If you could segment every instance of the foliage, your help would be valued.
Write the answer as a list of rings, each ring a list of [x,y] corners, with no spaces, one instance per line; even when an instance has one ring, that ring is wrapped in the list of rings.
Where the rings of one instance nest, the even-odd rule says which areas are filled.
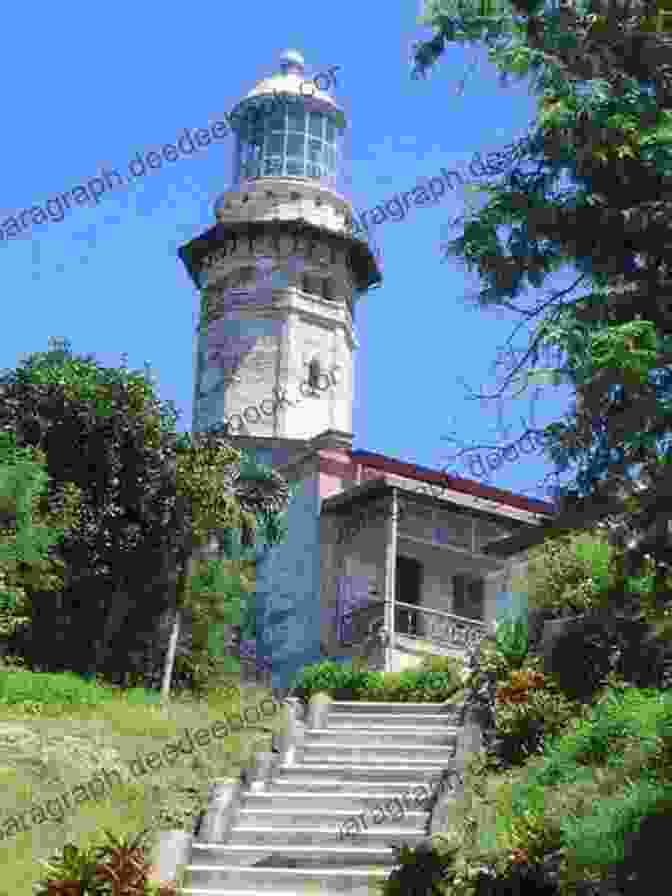
[[[541,893],[557,896],[602,893],[601,882],[614,884],[607,892],[649,892],[641,886],[659,881],[664,873],[665,852],[661,847],[669,834],[672,770],[672,699],[669,693],[634,689],[616,681],[602,693],[594,706],[582,709],[560,735],[546,740],[542,754],[528,760],[522,767],[495,775],[478,756],[467,767],[464,794],[455,801],[448,830],[431,840],[433,849],[447,860],[439,892],[456,896]],[[405,856],[406,887],[422,880],[413,870],[421,855],[415,849]],[[630,886],[621,890],[630,874]],[[657,838],[646,841],[645,833]]]
[[[7,705],[20,705],[28,702],[40,704],[52,704],[60,706],[95,706],[115,698],[115,691],[111,688],[82,678],[70,672],[56,673],[39,673],[24,669],[8,666],[4,664],[0,668],[0,703]],[[126,694],[131,702],[154,703],[159,699],[157,694],[141,689],[136,689]]]
[[[487,634],[467,655],[468,676],[465,683],[468,692],[467,703],[484,711],[485,724],[490,727],[494,726],[495,693],[498,682],[503,681],[511,670],[520,669],[529,653],[529,643],[527,626],[524,615],[514,619],[498,624],[495,634]]]
[[[302,700],[307,701],[316,693],[326,693],[337,699],[360,699],[359,694],[364,693],[370,683],[380,677],[381,673],[370,672],[364,669],[354,669],[351,663],[324,662],[317,664],[306,666],[298,673],[291,691]]]
[[[48,873],[37,896],[79,896],[111,893],[112,896],[177,896],[177,888],[173,885],[152,886],[148,879],[151,866],[145,853],[147,830],[133,837],[118,837],[106,830],[107,842],[104,846],[81,849],[71,842],[63,847],[62,854],[51,861],[43,863]]]
[[[556,681],[541,670],[541,658],[530,655],[527,627],[523,616],[498,627],[495,635],[486,636],[469,655],[469,676],[466,682],[466,704],[480,710],[484,732],[484,739],[488,768],[501,769],[520,765],[542,749],[546,738],[558,734],[577,710],[577,706],[563,694]]]
[[[517,618],[510,620],[506,620],[498,625],[495,634],[495,643],[498,651],[512,669],[520,668],[529,652],[529,637],[528,624],[525,616],[521,615]]]
[[[602,874],[625,861],[628,838],[649,814],[654,812],[672,796],[670,753],[672,729],[672,703],[669,695],[655,691],[620,687],[606,690],[596,704],[573,723],[565,733],[548,744],[544,757],[513,787],[509,831],[517,836],[519,845],[529,849],[530,838],[520,829],[520,818],[536,819],[532,827],[556,830],[566,857],[564,873],[568,881],[575,882],[588,875]]]
[[[530,551],[526,587],[529,606],[535,609],[551,609],[558,615],[579,614],[604,604],[606,599],[617,582],[617,573],[612,564],[615,551],[604,534],[577,533],[547,540]]]
[[[647,32],[651,5],[639,0],[624,5],[588,0],[549,4],[539,0],[507,0],[489,9],[478,0],[431,0],[423,21],[435,31],[431,39],[415,45],[415,76],[424,75],[451,44],[484,43],[506,86],[510,78],[526,78],[537,100],[537,114],[528,134],[506,158],[498,158],[487,168],[486,205],[468,217],[461,236],[449,244],[449,252],[479,273],[483,287],[476,301],[481,308],[507,307],[532,326],[529,351],[507,380],[528,387],[566,383],[576,388],[576,403],[563,421],[546,426],[548,451],[558,474],[572,471],[573,480],[561,487],[560,520],[577,520],[569,511],[582,512],[582,527],[588,527],[611,507],[617,522],[627,521],[636,535],[633,546],[666,511],[672,468],[665,460],[672,422],[670,415],[672,332],[667,304],[672,266],[669,183],[672,178],[672,65],[669,54],[669,34]],[[570,265],[577,271],[573,284],[538,301],[525,302],[527,289],[540,290],[552,275]],[[561,348],[565,362],[555,367],[538,367],[539,351],[548,345]],[[650,551],[657,560],[671,564],[670,545],[659,539]],[[590,601],[590,592],[575,597]]]
[[[49,483],[45,501],[62,496],[68,482],[81,493],[81,515],[58,547],[66,578],[60,595],[26,584],[30,628],[25,646],[28,660],[57,669],[66,667],[93,676],[100,667],[115,682],[138,670],[129,669],[128,652],[139,659],[155,640],[158,621],[176,606],[189,606],[189,564],[196,548],[217,530],[240,529],[246,542],[253,545],[257,529],[266,528],[288,492],[281,477],[269,473],[261,485],[239,475],[241,456],[216,433],[192,436],[175,432],[176,411],[158,400],[148,376],[122,369],[103,368],[92,357],[74,357],[67,345],[31,356],[0,382],[0,433],[14,433],[19,450],[32,448],[43,451]],[[216,616],[224,602],[228,615],[236,597],[235,569],[226,570],[230,586],[222,597],[222,574],[197,570],[193,602],[194,615],[204,624],[207,613]],[[80,638],[81,629],[95,633],[92,639]],[[216,582],[215,591],[208,599],[205,588]]]
[[[441,896],[447,892],[441,884],[447,879],[447,872],[453,862],[454,857],[452,851],[445,854],[435,848],[433,844],[422,844],[414,849],[404,844],[400,847],[393,845],[397,867],[384,882],[379,884],[381,896],[432,896]]]
[[[645,621],[627,617],[608,609],[603,612],[590,614],[575,622],[570,622],[562,633],[553,641],[544,658],[544,668],[556,681],[564,694],[571,699],[585,702],[590,701],[599,688],[603,686],[609,674],[614,673],[638,687],[668,687],[672,673],[672,643],[651,637],[651,628]]]
[[[0,514],[4,528],[0,537],[0,612],[24,615],[26,607],[24,583],[50,590],[63,588],[63,579],[52,571],[62,565],[48,552],[77,521],[80,492],[72,483],[65,483],[59,496],[60,512],[41,515],[38,506],[49,477],[44,469],[46,461],[43,452],[29,448],[18,449],[14,432],[0,432]]]
[[[146,695],[132,689],[101,688],[101,693],[108,691],[118,699],[102,699],[98,704],[40,704],[38,718],[25,713],[26,704],[0,704],[0,771],[2,775],[2,811],[5,816],[69,793],[102,769],[119,769],[123,784],[111,779],[104,795],[94,786],[97,798],[80,804],[80,797],[70,799],[63,825],[55,819],[0,842],[1,891],[16,896],[31,896],[31,888],[43,869],[38,862],[69,839],[83,849],[106,828],[117,834],[131,834],[149,827],[155,835],[160,830],[193,830],[200,813],[207,808],[212,779],[224,775],[237,776],[268,737],[267,730],[280,730],[283,718],[265,703],[260,707],[263,717],[258,723],[253,709],[245,714],[251,725],[222,739],[212,739],[209,746],[197,745],[190,756],[187,732],[209,727],[229,716],[234,731],[240,728],[241,701],[238,687],[230,686],[196,699],[188,694],[172,695],[169,704],[161,704],[157,691]],[[162,755],[168,741],[177,745],[180,755],[176,762],[164,763],[141,777],[128,774],[128,760],[135,755],[148,756],[153,750]],[[245,704],[260,706],[259,701],[271,695],[260,689],[245,692]]]
[[[382,673],[379,681],[368,682],[367,694],[359,699],[385,702],[445,702],[462,689],[461,669],[463,664],[458,660],[449,658],[442,658],[444,662],[437,662],[433,669],[431,660],[424,659],[419,667],[405,669],[398,673]]]
[[[531,660],[527,668],[518,670],[510,670],[508,677],[501,682],[495,693],[495,737],[493,752],[496,758],[492,764],[496,767],[509,767],[523,764],[528,757],[541,751],[546,740],[561,732],[577,711],[577,706],[562,694],[557,684],[539,669],[540,660]]]
[[[400,673],[369,671],[365,668],[348,663],[325,662],[304,667],[295,680],[293,693],[307,702],[314,693],[325,692],[335,699],[389,702],[440,702],[448,700],[462,689],[462,663],[458,659],[447,658],[424,658],[419,667],[404,670]]]

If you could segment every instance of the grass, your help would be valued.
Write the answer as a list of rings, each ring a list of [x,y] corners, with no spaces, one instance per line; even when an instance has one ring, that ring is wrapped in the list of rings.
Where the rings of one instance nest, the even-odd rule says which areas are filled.
[[[205,806],[213,778],[237,775],[257,751],[268,747],[272,732],[280,730],[282,715],[266,701],[263,714],[248,709],[249,725],[218,740],[211,736],[209,745],[194,744],[190,755],[182,751],[173,763],[151,761],[154,769],[135,763],[132,775],[130,761],[164,749],[168,744],[188,746],[184,729],[194,733],[256,705],[271,694],[265,689],[244,689],[242,707],[239,691],[213,690],[204,698],[176,697],[163,706],[155,693],[136,688],[127,691],[84,681],[69,673],[54,675],[2,668],[0,674],[0,863],[2,869],[0,896],[33,896],[34,885],[43,874],[39,860],[46,860],[69,841],[79,846],[102,845],[106,827],[116,835],[135,834],[148,827],[154,836],[161,830],[178,829],[192,830],[199,813]],[[8,818],[31,808],[52,806],[46,821],[26,815],[26,830],[7,835]],[[77,785],[84,785],[105,768],[112,782],[97,799]],[[58,797],[70,793],[70,811],[63,809]]]

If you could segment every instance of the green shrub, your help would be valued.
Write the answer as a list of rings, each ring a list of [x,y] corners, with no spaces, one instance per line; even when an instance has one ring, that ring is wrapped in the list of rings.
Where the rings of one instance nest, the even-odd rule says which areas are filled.
[[[349,663],[326,662],[305,667],[295,680],[294,693],[303,700],[308,700],[313,694],[321,691],[329,694],[333,699],[379,702],[443,702],[462,689],[461,673],[463,666],[460,660],[448,657],[424,658],[420,667],[408,669],[398,673],[385,673],[368,670]]]
[[[524,669],[511,670],[508,677],[496,691],[495,728],[496,733],[495,764],[501,767],[510,767],[524,763],[528,757],[542,751],[546,741],[560,734],[576,714],[579,707],[564,696],[552,680],[538,670],[538,660],[530,660]]]
[[[112,698],[113,694],[110,689],[104,688],[95,682],[89,682],[71,672],[53,673],[42,673],[21,669],[4,669],[0,670],[0,704],[20,704],[27,701],[37,703],[67,705],[97,705]]]
[[[160,693],[138,688],[123,691],[105,684],[100,681],[88,681],[71,672],[52,673],[36,672],[14,666],[0,666],[0,704],[19,707],[24,711],[38,715],[41,707],[53,707],[96,706],[120,697],[133,704],[152,704],[160,701]]]
[[[530,551],[525,579],[525,589],[530,610],[551,610],[557,617],[567,614],[578,614],[604,605],[611,589],[615,584],[618,576],[615,550],[604,533],[595,531],[574,533],[547,540]]]
[[[669,667],[671,645],[652,638],[650,626],[635,619],[619,618],[614,614],[598,613],[570,623],[565,631],[555,640],[544,661],[544,668],[557,682],[563,692],[571,699],[589,703],[604,685],[609,675],[614,672],[636,687],[662,687]]]
[[[659,747],[661,737],[669,737],[672,725],[672,695],[651,689],[621,688],[617,689],[609,688],[601,696],[594,705],[585,712],[583,718],[576,719],[566,733],[549,743],[547,753],[549,767],[557,760],[570,761],[578,765],[611,765],[620,761],[627,741],[635,741],[642,747],[654,751]]]
[[[336,699],[352,700],[364,699],[358,695],[368,687],[372,687],[382,674],[354,668],[351,663],[341,664],[331,661],[325,662],[304,667],[295,680],[294,693],[303,700],[309,700],[312,695],[319,692],[324,692]]]
[[[655,811],[658,805],[669,802],[672,797],[672,785],[645,781],[635,781],[610,798],[599,800],[591,813],[583,817],[567,817],[562,824],[564,846],[571,858],[571,872],[580,877],[588,872],[607,871],[610,867],[624,862],[626,855],[626,840],[632,832],[636,832],[646,817]]]
[[[511,787],[510,809],[500,806],[499,818],[509,837],[509,843],[531,855],[535,854],[534,832],[543,834],[546,851],[554,847],[554,837],[558,836],[566,861],[566,881],[571,883],[589,878],[604,878],[626,860],[629,832],[637,831],[645,818],[656,812],[671,798],[672,695],[650,690],[616,688],[605,691],[596,704],[571,723],[565,732],[546,744],[543,756],[525,768],[524,773]]]
[[[443,670],[420,666],[420,668],[409,668],[397,673],[385,673],[379,683],[367,688],[364,699],[385,702],[444,702],[461,690],[462,684],[458,669],[451,666]]]
[[[421,844],[412,849],[405,844],[400,847],[392,846],[395,853],[397,866],[386,880],[379,885],[382,896],[440,896],[447,891],[441,885],[448,880],[450,867],[453,866],[455,850],[451,849],[444,852],[436,848],[435,844]]]
[[[523,615],[515,619],[504,621],[498,625],[494,638],[498,653],[504,658],[511,669],[517,669],[522,666],[529,652],[529,629],[527,620]]]

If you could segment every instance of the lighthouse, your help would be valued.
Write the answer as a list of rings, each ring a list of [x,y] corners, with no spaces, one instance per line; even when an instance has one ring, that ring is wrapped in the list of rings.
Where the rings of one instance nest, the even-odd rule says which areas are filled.
[[[331,95],[306,75],[304,61],[297,51],[288,51],[281,56],[280,71],[257,84],[231,111],[232,186],[214,202],[215,225],[178,250],[199,295],[199,319],[195,337],[193,432],[224,426],[233,440],[264,457],[263,444],[289,440],[308,441],[327,431],[351,434],[356,340],[354,326],[356,302],[367,290],[382,283],[382,275],[370,235],[353,234],[353,205],[343,191],[343,138],[347,125],[343,111]]]

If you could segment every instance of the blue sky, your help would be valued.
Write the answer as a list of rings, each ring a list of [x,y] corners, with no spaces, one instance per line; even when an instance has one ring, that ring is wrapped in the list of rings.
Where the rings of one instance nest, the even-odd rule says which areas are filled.
[[[338,88],[330,90],[348,116],[346,155],[353,204],[360,211],[419,185],[445,168],[465,171],[475,152],[494,152],[524,133],[536,108],[526,83],[503,88],[483,49],[450,47],[427,80],[410,78],[412,42],[431,36],[431,30],[418,24],[419,1],[367,6],[349,0],[319,9],[313,3],[265,4],[253,41],[246,5],[201,4],[198,17],[175,5],[147,6],[120,0],[112,7],[69,5],[30,7],[11,5],[5,12],[3,56],[15,86],[3,96],[5,128],[0,221],[89,180],[105,168],[127,169],[130,158],[176,141],[183,129],[206,127],[223,116],[260,79],[278,71],[281,52],[292,47],[305,55],[307,77],[336,64]],[[94,353],[103,364],[118,366],[124,352],[132,370],[150,361],[161,398],[173,401],[182,413],[177,429],[190,429],[197,294],[176,254],[178,247],[214,224],[213,201],[231,185],[232,139],[228,136],[191,157],[166,164],[129,186],[105,193],[98,205],[74,207],[62,221],[36,225],[18,238],[0,242],[5,298],[4,325],[0,332],[0,368],[12,368],[28,353],[46,350],[49,336],[69,338],[76,353]],[[463,212],[462,192],[456,189],[434,207],[412,208],[404,220],[375,227],[375,238],[382,252],[384,282],[357,304],[356,332],[360,345],[355,368],[354,447],[437,468],[447,465],[451,446],[440,438],[456,430],[464,441],[499,442],[496,405],[467,399],[466,387],[493,391],[492,361],[519,319],[510,312],[471,309],[464,297],[478,288],[477,276],[444,259],[441,243],[460,234],[449,222]],[[504,465],[490,477],[493,485],[539,496],[534,488],[551,466],[536,456]],[[565,413],[570,390],[547,387],[534,404],[536,424],[541,427]],[[503,415],[512,442],[521,432],[520,414],[530,418],[530,397],[504,403]],[[553,279],[557,287],[570,283],[570,271]],[[457,463],[451,469],[471,478],[466,466]]]

